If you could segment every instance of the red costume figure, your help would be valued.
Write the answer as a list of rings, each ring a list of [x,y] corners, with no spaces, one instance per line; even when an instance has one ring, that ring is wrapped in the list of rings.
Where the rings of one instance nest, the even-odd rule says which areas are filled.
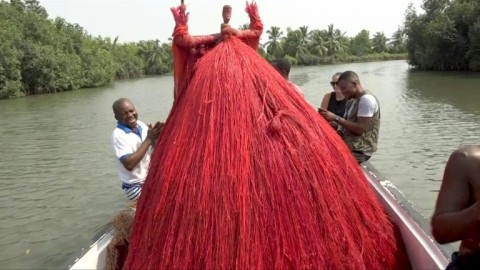
[[[391,269],[409,267],[401,242],[395,238],[394,228],[376,198],[360,168],[341,139],[329,125],[257,51],[259,40],[263,27],[255,4],[246,5],[250,19],[250,30],[238,31],[228,25],[231,10],[228,6],[224,8],[224,19],[220,34],[193,37],[188,34],[187,17],[184,4],[172,10],[176,22],[173,44],[175,59],[175,101],[152,157],[150,170],[139,200],[133,226],[125,269]]]

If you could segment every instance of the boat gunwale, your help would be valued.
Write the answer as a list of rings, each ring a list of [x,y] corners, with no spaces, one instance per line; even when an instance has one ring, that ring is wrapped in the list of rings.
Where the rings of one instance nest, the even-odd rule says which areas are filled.
[[[451,254],[455,251],[454,245],[449,244],[439,245],[433,238],[431,232],[431,227],[427,217],[414,205],[414,203],[407,199],[405,195],[389,180],[382,174],[368,161],[361,164],[361,167],[377,181],[381,184],[382,187],[392,195],[397,204],[407,213],[418,226],[431,239],[433,243],[441,252],[446,259],[450,261]]]
[[[95,246],[101,242],[104,238],[109,236],[109,235],[113,234],[113,224],[110,222],[106,224],[100,227],[100,228],[91,239],[91,244],[87,247],[82,248],[78,251],[74,252],[69,258],[69,259],[65,261],[60,269],[70,269],[80,260]]]

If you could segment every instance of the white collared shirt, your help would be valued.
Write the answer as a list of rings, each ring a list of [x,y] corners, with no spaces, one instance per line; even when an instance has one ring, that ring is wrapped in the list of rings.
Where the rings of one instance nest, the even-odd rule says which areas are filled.
[[[134,167],[132,171],[128,171],[124,166],[121,161],[139,149],[142,142],[147,138],[148,128],[145,123],[137,120],[137,133],[133,131],[130,127],[118,123],[117,126],[113,132],[111,139],[115,157],[116,157],[120,177],[123,183],[129,184],[142,183],[144,182],[147,175],[150,161],[150,152],[148,151],[139,163]]]

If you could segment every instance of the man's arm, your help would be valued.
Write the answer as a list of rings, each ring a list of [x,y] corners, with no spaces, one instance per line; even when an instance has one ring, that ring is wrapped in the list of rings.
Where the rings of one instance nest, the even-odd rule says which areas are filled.
[[[468,206],[471,198],[469,181],[468,176],[469,172],[468,168],[475,164],[470,164],[472,161],[462,149],[460,149],[451,154],[446,166],[441,187],[437,199],[435,211],[431,221],[432,229],[432,233],[436,241],[442,244],[461,240],[472,234],[472,226],[480,226],[479,219],[479,214],[480,204],[477,202],[469,207]]]
[[[357,117],[357,122],[355,122],[349,121],[341,117],[338,123],[350,132],[356,135],[361,136],[369,127],[372,121],[372,117]]]
[[[138,150],[133,153],[123,157],[120,160],[124,166],[128,171],[132,171],[135,167],[143,158],[147,152],[152,143],[153,142],[151,138],[147,136],[147,138],[143,141]]]
[[[372,122],[374,115],[378,109],[378,105],[376,100],[374,96],[370,95],[362,97],[359,101],[358,111],[357,116],[357,121],[355,122],[349,121],[343,118],[338,119],[338,124],[342,126],[347,130],[355,135],[360,136],[366,132],[370,126]],[[321,108],[319,111],[322,116],[328,121],[333,121],[338,117],[330,112]]]
[[[371,124],[373,119],[374,114],[379,110],[376,98],[372,95],[366,94],[359,99],[357,118],[356,122],[348,121],[344,119],[339,119],[339,125],[341,125],[350,132],[358,136],[362,135],[367,131]]]
[[[147,135],[145,139],[141,144],[139,148],[134,153],[129,153],[129,149],[132,147],[121,137],[114,137],[113,142],[115,153],[125,168],[129,171],[133,170],[148,152],[149,148],[155,141],[161,132],[162,126],[158,121],[154,127],[148,124],[148,130]]]

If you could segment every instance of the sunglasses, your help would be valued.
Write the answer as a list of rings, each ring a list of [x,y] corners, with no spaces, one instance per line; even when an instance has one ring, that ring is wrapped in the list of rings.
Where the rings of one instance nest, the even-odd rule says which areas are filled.
[[[332,82],[334,81],[330,82],[330,84],[332,87],[339,84],[337,83],[339,82]]]

